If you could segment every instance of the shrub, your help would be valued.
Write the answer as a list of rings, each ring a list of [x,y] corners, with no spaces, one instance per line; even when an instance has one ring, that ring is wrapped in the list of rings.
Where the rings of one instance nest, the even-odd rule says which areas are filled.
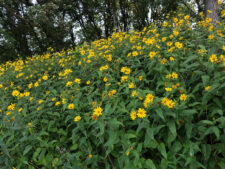
[[[224,115],[225,105],[225,47],[224,35],[225,31],[223,18],[214,28],[209,19],[202,16],[203,20],[195,24],[188,15],[180,13],[162,24],[161,28],[152,25],[140,32],[134,31],[130,33],[120,32],[115,32],[111,38],[94,41],[90,45],[85,44],[75,49],[54,53],[50,48],[48,53],[35,56],[24,61],[8,62],[0,67],[0,99],[1,106],[0,123],[0,142],[1,148],[0,165],[6,168],[123,168],[131,169],[144,168],[194,168],[225,168],[225,136],[224,129],[225,119]]]

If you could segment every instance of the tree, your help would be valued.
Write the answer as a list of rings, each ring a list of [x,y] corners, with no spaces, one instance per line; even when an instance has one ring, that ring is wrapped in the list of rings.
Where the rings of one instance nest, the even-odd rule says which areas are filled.
[[[218,8],[218,4],[217,0],[205,0],[205,12],[206,16],[212,19],[212,23],[215,25],[218,20],[217,10]]]
[[[22,0],[18,1],[12,0],[0,0],[0,44],[1,48],[0,53],[0,57],[4,57],[4,60],[15,59],[18,54],[25,57],[35,54],[40,54],[46,51],[49,46],[53,47],[57,51],[74,46],[85,41],[90,42],[96,39],[105,38],[111,36],[114,30],[127,32],[132,29],[141,30],[155,21],[159,25],[166,19],[167,13],[172,15],[179,5],[182,5],[186,7],[193,18],[197,16],[197,13],[210,10],[206,15],[211,18],[214,24],[217,22],[217,0],[137,0],[55,0],[36,0],[35,3],[31,0]],[[197,12],[193,6],[197,5],[198,10]]]

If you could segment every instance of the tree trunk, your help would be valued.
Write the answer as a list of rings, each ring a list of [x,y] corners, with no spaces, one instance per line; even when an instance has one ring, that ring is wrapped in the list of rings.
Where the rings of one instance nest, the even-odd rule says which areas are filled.
[[[217,10],[218,8],[217,0],[205,0],[205,10],[206,16],[212,19],[212,23],[215,25],[218,20]],[[210,11],[212,12],[209,12]]]

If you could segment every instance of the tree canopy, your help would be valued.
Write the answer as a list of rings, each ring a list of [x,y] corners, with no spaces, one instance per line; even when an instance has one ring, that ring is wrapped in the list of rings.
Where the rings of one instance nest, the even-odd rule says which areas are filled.
[[[191,16],[195,17],[198,12],[204,11],[206,2],[215,0],[161,0],[77,0],[22,0],[18,1],[12,0],[0,0],[0,61],[13,60],[19,56],[24,57],[45,52],[49,46],[59,51],[65,48],[73,47],[85,41],[89,42],[94,40],[111,36],[114,30],[127,32],[133,29],[140,30],[154,22],[160,24],[165,20],[168,13],[172,14],[180,5],[184,6],[188,9]]]

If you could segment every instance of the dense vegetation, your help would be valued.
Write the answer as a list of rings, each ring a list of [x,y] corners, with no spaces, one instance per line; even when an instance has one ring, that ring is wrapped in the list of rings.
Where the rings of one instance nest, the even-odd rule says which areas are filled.
[[[22,60],[7,63],[0,65],[0,102],[1,106],[0,123],[0,168],[72,168],[112,168],[141,169],[145,168],[158,169],[178,169],[182,168],[193,169],[225,168],[225,135],[224,131],[225,117],[225,37],[225,10],[221,10],[220,15],[220,22],[213,26],[210,18],[206,18],[200,13],[202,20],[196,23],[189,16],[178,11],[173,17],[167,16],[168,20],[163,23],[159,29],[154,23],[140,31],[126,32],[114,32],[111,38],[94,41],[89,45],[85,43],[75,49],[64,50],[57,53],[50,48],[47,53]]]

